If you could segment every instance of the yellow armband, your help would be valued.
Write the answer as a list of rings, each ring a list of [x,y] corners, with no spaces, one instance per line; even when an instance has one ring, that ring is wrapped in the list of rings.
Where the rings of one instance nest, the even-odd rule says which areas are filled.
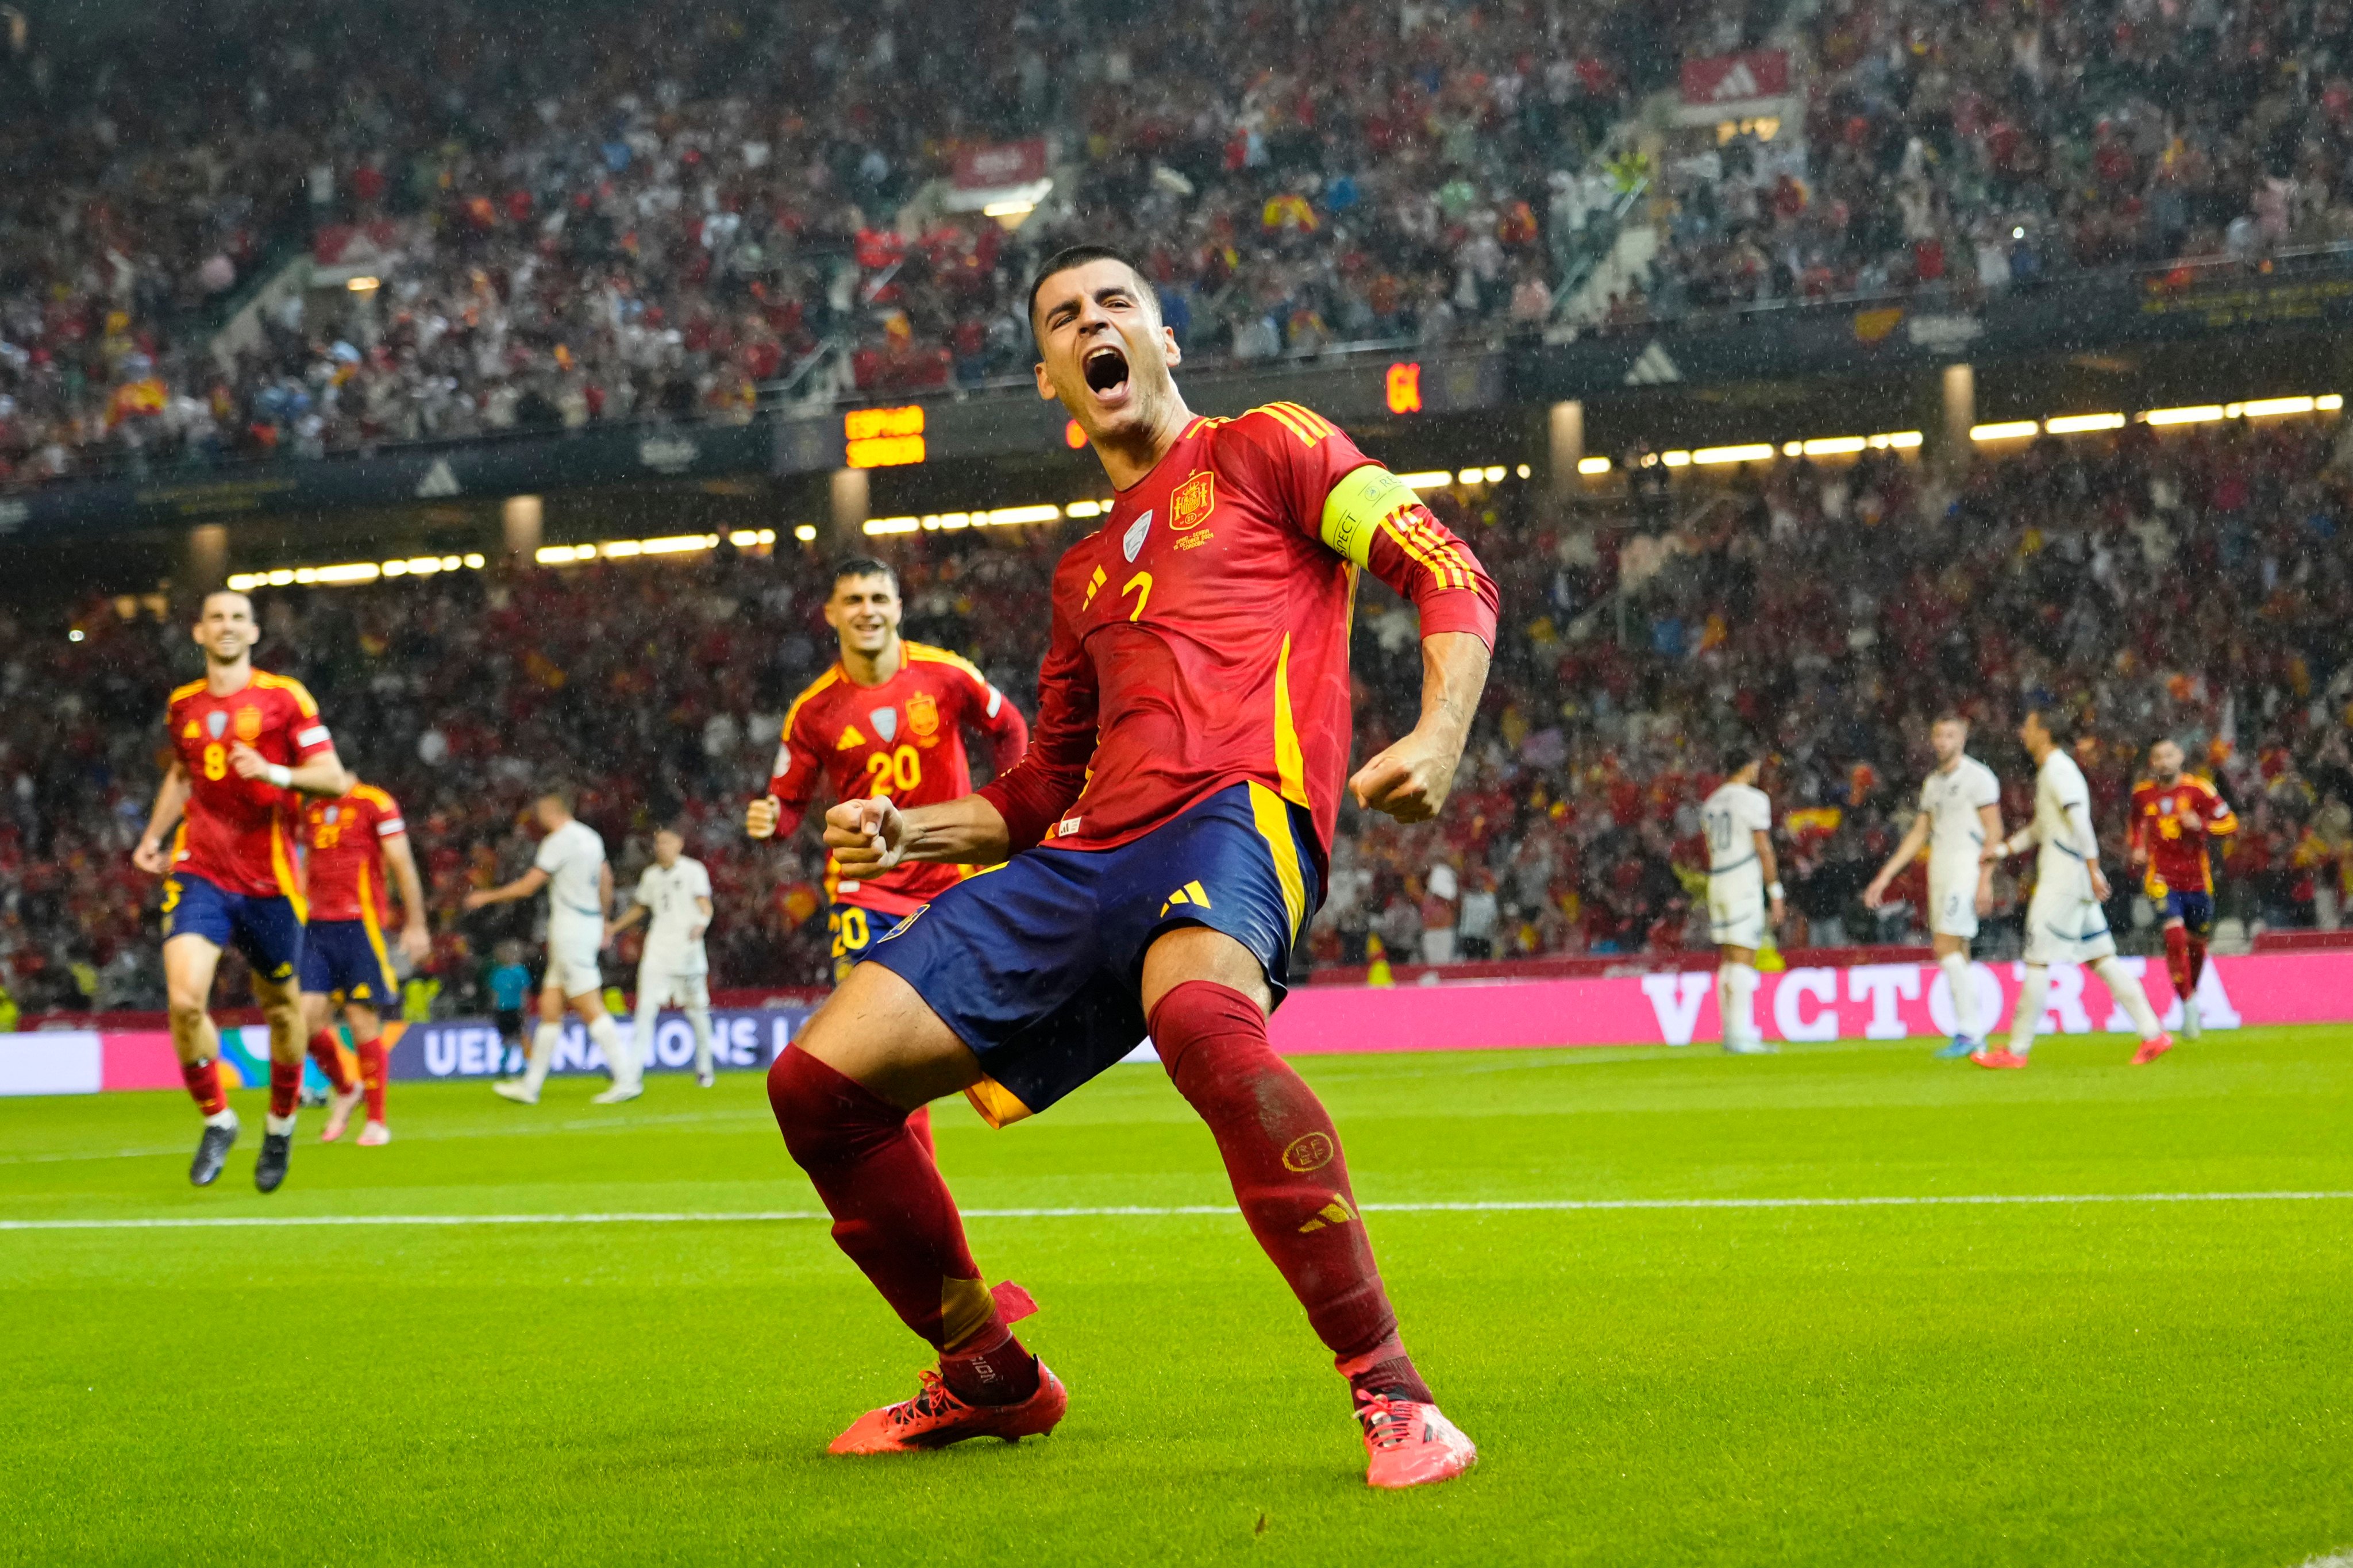
[[[1371,542],[1385,519],[1418,500],[1417,493],[1382,466],[1370,464],[1352,469],[1335,485],[1324,502],[1319,536],[1326,545],[1358,566],[1367,566]]]

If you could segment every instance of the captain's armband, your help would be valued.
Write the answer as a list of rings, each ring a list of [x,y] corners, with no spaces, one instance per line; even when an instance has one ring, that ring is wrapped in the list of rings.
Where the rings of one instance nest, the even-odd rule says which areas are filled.
[[[1369,464],[1352,469],[1335,485],[1324,500],[1320,525],[1320,538],[1331,549],[1359,566],[1368,565],[1371,543],[1385,519],[1419,501],[1416,492],[1380,465]]]

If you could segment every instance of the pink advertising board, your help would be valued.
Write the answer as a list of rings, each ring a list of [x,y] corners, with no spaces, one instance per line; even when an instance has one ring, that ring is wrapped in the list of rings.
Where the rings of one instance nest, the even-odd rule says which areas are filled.
[[[1272,1043],[1286,1056],[1358,1052],[1708,1043],[1720,1037],[1713,973],[1704,970],[1575,979],[1487,979],[1386,987],[1320,985],[1296,987],[1271,1022]],[[1762,977],[1757,1017],[1767,1039],[1792,1041],[1950,1036],[1954,1018],[1944,978],[1933,965],[1906,963],[1795,967]],[[2353,950],[2254,954],[2211,961],[2199,996],[2202,1022],[2209,1031],[2259,1026],[2353,1021]],[[178,1088],[181,1081],[168,1036],[159,1030],[97,1030],[0,1035],[0,1094],[47,1094]],[[2083,969],[2054,967],[2044,1031],[2065,1034],[2126,1030],[2129,1026],[2103,984]],[[2021,964],[1979,964],[1972,967],[1981,1018],[2005,1028],[2021,982]],[[258,1065],[267,1051],[265,1034],[255,1026],[225,1041],[224,1061]],[[2180,1009],[2160,971],[2148,984],[2169,1026],[2179,1023]],[[757,1009],[787,1030],[786,1010]],[[2144,960],[2122,961],[2139,973]]]
[[[1283,1055],[1528,1047],[1685,1044],[1721,1037],[1712,971],[1588,979],[1473,982],[1389,987],[1303,987],[1295,989],[1271,1021],[1272,1042]],[[1845,1037],[1949,1037],[1955,1021],[1946,981],[1933,965],[1906,963],[1793,968],[1761,977],[1757,1019],[1769,1040],[1820,1041]],[[2210,962],[2198,996],[2206,1028],[2353,1020],[2353,952],[2223,957]],[[2058,1034],[2129,1027],[2104,985],[2083,968],[2055,966],[2044,1029]],[[2021,964],[1973,964],[1980,1016],[2005,1027],[2021,984]],[[2164,999],[2168,1027],[2179,1022],[2180,1008],[2159,966],[2148,984],[2153,1001]],[[2144,960],[2122,961],[2138,973]]]

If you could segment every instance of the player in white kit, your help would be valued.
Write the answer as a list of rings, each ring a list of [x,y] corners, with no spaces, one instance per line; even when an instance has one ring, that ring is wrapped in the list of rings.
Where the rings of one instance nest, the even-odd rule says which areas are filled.
[[[593,1100],[606,1105],[635,1099],[642,1092],[641,1071],[631,1049],[604,1007],[598,954],[608,942],[613,879],[601,836],[574,816],[575,797],[566,786],[546,788],[534,803],[534,813],[544,835],[532,868],[510,884],[468,893],[463,905],[468,912],[491,904],[530,899],[544,887],[548,891],[547,961],[540,1001],[540,1018],[522,1078],[494,1083],[496,1093],[522,1104],[536,1104],[560,1037],[561,1022],[566,1004],[576,1013],[607,1062],[612,1085]]]
[[[1783,892],[1770,836],[1770,800],[1756,786],[1763,763],[1761,752],[1752,749],[1733,752],[1731,775],[1701,806],[1710,861],[1708,901],[1712,940],[1719,948],[1717,991],[1725,1051],[1736,1054],[1762,1054],[1771,1051],[1754,1021],[1754,1001],[1759,983],[1754,957],[1784,917]]]
[[[1981,918],[1991,911],[1992,867],[1983,861],[1984,846],[2000,841],[2000,785],[1991,770],[1967,753],[1968,720],[1950,712],[1939,716],[1931,727],[1931,743],[1937,765],[1924,782],[1917,811],[1906,834],[1862,894],[1864,907],[1877,910],[1891,881],[1926,847],[1929,855],[1927,915],[1933,948],[1955,1008],[1956,1034],[1936,1056],[1947,1058],[1969,1055],[1981,1047],[1975,989],[1969,973],[1969,952]]]
[[[658,830],[654,841],[655,859],[641,874],[631,909],[612,927],[615,938],[643,917],[650,919],[639,963],[633,1040],[638,1062],[653,1063],[654,1030],[659,1008],[674,1005],[683,1009],[694,1037],[697,1084],[710,1089],[715,1080],[705,935],[713,913],[712,883],[704,864],[683,854],[684,838],[677,829]]]
[[[2030,900],[2024,952],[2024,981],[2006,1048],[1976,1052],[1969,1059],[1987,1068],[2023,1068],[2045,1009],[2051,963],[2072,963],[2089,966],[2129,1016],[2143,1042],[2132,1063],[2142,1066],[2172,1048],[2137,979],[2119,963],[2103,905],[2111,889],[2098,862],[2098,844],[2089,808],[2089,790],[2081,770],[2062,747],[2046,714],[2030,710],[2018,734],[2038,768],[2033,820],[2011,838],[1987,845],[1983,858],[1989,867],[2030,847],[2038,847],[2036,885]]]

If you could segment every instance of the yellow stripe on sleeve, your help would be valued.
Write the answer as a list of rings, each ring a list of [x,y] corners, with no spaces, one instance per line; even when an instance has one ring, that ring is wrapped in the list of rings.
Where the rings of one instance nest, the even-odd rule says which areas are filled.
[[[1306,447],[1312,449],[1323,437],[1313,432],[1281,405],[1266,405],[1251,411],[1271,417],[1288,430]]]

